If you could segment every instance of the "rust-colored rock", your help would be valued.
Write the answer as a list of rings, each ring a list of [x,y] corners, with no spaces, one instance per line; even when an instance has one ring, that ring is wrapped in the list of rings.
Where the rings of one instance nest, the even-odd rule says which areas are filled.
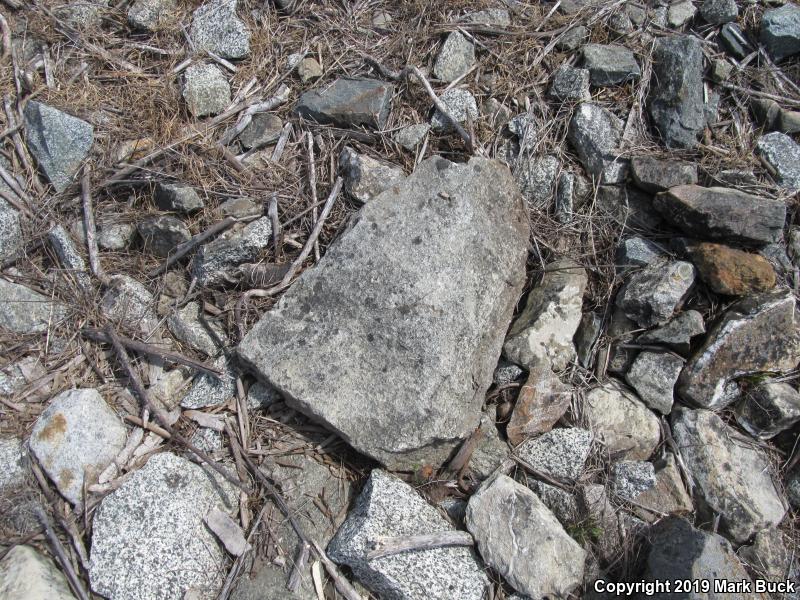
[[[512,415],[507,427],[508,438],[512,445],[518,445],[530,437],[549,432],[570,406],[572,395],[570,387],[563,383],[555,376],[543,369],[532,371],[527,380],[521,389]]]
[[[737,296],[751,293],[768,291],[775,287],[776,276],[773,268],[767,260],[760,255],[746,252],[723,245],[711,243],[700,243],[691,247],[690,256],[692,261],[698,270],[700,277],[709,287],[713,291],[720,294]]]

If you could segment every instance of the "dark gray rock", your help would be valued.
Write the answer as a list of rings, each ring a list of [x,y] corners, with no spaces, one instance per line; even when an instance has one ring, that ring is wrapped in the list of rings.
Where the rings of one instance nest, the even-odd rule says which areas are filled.
[[[717,187],[705,188],[694,185],[682,185],[659,194],[655,197],[654,205],[664,216],[666,220],[687,234],[702,239],[718,240],[728,243],[737,243],[745,245],[762,245],[776,242],[781,239],[786,218],[786,207],[784,201],[758,197],[736,190]]]
[[[660,441],[660,426],[658,418],[628,388],[612,380],[591,390],[586,394],[583,409],[588,424],[599,440],[604,443],[613,460],[648,460]]]
[[[590,74],[588,69],[582,68],[577,68],[564,64],[559,67],[554,74],[551,85],[548,92],[549,96],[558,100],[567,101],[580,101],[589,100],[591,96],[589,91],[590,79]]]
[[[633,23],[629,16],[624,12],[614,12],[608,19],[608,26],[610,30],[620,35],[624,35],[633,31],[634,27]]]
[[[578,49],[582,45],[589,35],[588,29],[582,25],[578,25],[569,29],[563,33],[556,43],[556,49],[565,52],[571,52]]]
[[[703,81],[703,55],[700,41],[690,35],[658,38],[653,56],[653,75],[658,84],[650,87],[649,102],[649,111],[655,125],[668,148],[691,148],[696,146],[698,134],[705,128]]]
[[[479,116],[479,112],[475,98],[469,90],[461,88],[453,88],[443,93],[440,98],[441,102],[447,110],[447,113],[460,124],[465,124],[469,120],[475,122]],[[445,133],[449,132],[453,129],[452,122],[439,111],[436,110],[431,119],[431,128],[435,131],[441,133]]]
[[[596,104],[587,102],[580,105],[575,112],[569,125],[568,138],[578,155],[587,173],[599,183],[613,184],[622,182],[625,178],[628,168],[627,160],[622,158],[620,148],[624,126],[621,120],[608,110]]]
[[[186,225],[180,219],[170,216],[155,216],[144,219],[138,226],[138,231],[143,240],[145,249],[160,257],[165,257],[175,250],[177,246],[190,240],[192,236]]]
[[[665,345],[684,356],[690,351],[691,339],[706,332],[702,314],[694,310],[688,310],[677,315],[664,325],[654,330],[643,333],[637,338],[637,342],[644,344],[658,344]]]
[[[536,438],[529,439],[516,448],[515,454],[539,472],[557,479],[576,480],[581,474],[590,452],[593,437],[590,431],[579,428],[556,428]]]
[[[66,317],[66,307],[50,298],[21,285],[0,278],[0,304],[4,308],[0,313],[0,328],[19,334],[31,334],[44,332],[52,325],[56,325]]]
[[[202,210],[205,206],[203,201],[195,190],[190,186],[180,184],[158,183],[155,190],[154,199],[157,207],[161,210],[189,214]]]
[[[769,131],[775,129],[781,110],[780,105],[773,100],[762,98],[752,98],[750,101],[750,107],[757,124]]]
[[[602,185],[597,188],[595,199],[595,205],[600,213],[612,219],[615,225],[621,226],[625,230],[652,230],[662,222],[661,215],[654,209],[652,196],[635,187],[628,185]]]
[[[787,383],[760,383],[746,390],[736,410],[736,418],[739,423],[748,433],[761,440],[770,439],[800,420],[800,394]]]
[[[499,362],[497,367],[494,372],[493,379],[494,385],[498,387],[514,382],[524,374],[524,370],[517,365],[501,359]]]
[[[602,330],[602,316],[594,312],[586,312],[583,316],[573,339],[579,364],[585,368],[589,368],[592,356],[592,350]]]
[[[393,135],[393,139],[404,148],[409,151],[413,151],[422,141],[430,129],[430,125],[426,123],[421,124],[414,124],[406,126],[399,130]]]
[[[351,197],[362,203],[368,202],[385,190],[403,180],[406,176],[402,168],[373,158],[367,155],[358,153],[346,146],[339,155],[339,173],[344,177],[344,188]]]
[[[295,108],[295,112],[302,117],[346,127],[353,126],[364,126],[371,129],[383,129],[389,115],[391,99],[394,91],[394,85],[385,82],[368,79],[360,79],[340,78],[329,84],[302,94]]]
[[[475,61],[475,49],[473,43],[458,31],[453,31],[448,35],[439,52],[433,71],[435,77],[444,82],[453,82],[469,71]]]
[[[200,466],[168,452],[150,456],[144,467],[137,471],[118,488],[103,499],[94,516],[89,571],[92,590],[96,593],[116,600],[167,599],[184,598],[190,588],[197,590],[199,599],[215,598],[223,584],[226,553],[204,522],[204,518],[213,507],[233,516],[238,505],[238,494],[229,483]]]
[[[726,23],[721,29],[719,35],[719,40],[728,53],[738,60],[741,60],[753,51],[752,46],[739,25],[735,23]]]
[[[652,194],[658,193],[680,185],[696,184],[698,180],[697,166],[693,164],[655,158],[647,156],[633,157],[631,163],[631,174],[638,187]]]
[[[187,104],[190,113],[196,117],[201,117],[219,114],[225,110],[231,102],[231,91],[227,78],[220,68],[213,64],[207,63],[189,65],[184,74],[183,97]]]
[[[670,261],[660,260],[639,271],[633,273],[617,297],[617,306],[623,309],[626,315],[643,327],[650,327],[664,324],[671,319],[675,311],[685,299],[695,280],[696,272],[692,264],[684,261]]]
[[[90,286],[90,280],[85,261],[72,239],[63,226],[59,224],[50,229],[46,238],[57,255],[60,265],[66,274],[75,279],[80,286],[85,289]]]
[[[38,165],[53,186],[56,192],[63,192],[73,181],[73,177],[91,148],[93,141],[93,126],[86,122],[47,105],[34,101],[29,101],[24,108],[24,120],[27,144]]]
[[[556,185],[556,181],[561,165],[560,161],[555,155],[522,155],[516,159],[514,173],[520,188],[530,208],[546,209],[551,204]]]
[[[635,501],[639,495],[654,488],[656,484],[655,470],[653,463],[642,461],[620,461],[612,464],[610,482],[613,493],[619,498],[626,501]]]
[[[670,353],[643,351],[637,356],[626,376],[626,380],[636,391],[645,404],[652,409],[662,414],[670,414],[674,400],[674,387],[684,365],[683,359]]]
[[[800,52],[800,7],[792,2],[788,2],[781,7],[765,10],[763,14],[760,32],[760,41],[775,60],[781,60]]]
[[[648,239],[640,237],[628,237],[621,242],[616,251],[616,267],[619,272],[623,273],[633,267],[643,267],[658,261],[665,257],[662,249]]]
[[[244,226],[240,229],[231,229],[211,242],[202,246],[193,259],[191,265],[192,276],[197,278],[197,285],[211,287],[234,283],[238,280],[236,269],[240,264],[257,262],[262,252],[270,243],[272,234],[272,227],[269,217],[262,217]]]
[[[796,510],[800,510],[800,471],[796,468],[790,473],[789,473],[786,479],[785,487],[788,499],[792,507]]]
[[[726,424],[720,417],[708,410],[694,410],[677,407],[673,414],[673,435],[695,484],[695,495],[702,499],[701,516],[706,519],[713,514],[720,516],[720,529],[728,537],[737,542],[743,542],[760,530],[778,525],[784,518],[786,511],[785,501],[775,487],[773,474],[769,459],[764,450],[757,446],[747,437]]]
[[[196,9],[192,18],[192,23],[189,34],[196,49],[200,51],[204,50],[212,52],[224,58],[233,59],[245,58],[250,52],[250,32],[243,21],[236,14],[237,0],[213,0]]]
[[[800,191],[800,146],[790,137],[780,132],[773,132],[760,137],[756,145],[756,151],[775,171],[777,175],[776,179],[780,186],[791,192]]]
[[[632,348],[623,348],[619,345],[632,342],[635,337],[637,331],[641,329],[635,322],[627,317],[622,309],[615,305],[612,308],[611,319],[606,332],[607,336],[612,342],[609,349],[609,357],[607,367],[607,371],[623,376],[628,370],[638,352]]]
[[[566,597],[582,583],[586,553],[565,531],[556,518],[533,492],[504,474],[488,481],[470,498],[466,514],[467,528],[475,538],[477,547],[484,561],[496,570],[517,590],[533,598],[550,597]]]
[[[697,406],[717,410],[722,408],[739,397],[735,380],[740,377],[766,372],[781,372],[794,369],[800,360],[800,335],[797,330],[795,300],[791,293],[778,291],[752,295],[731,306],[711,331],[705,343],[687,363],[678,381],[677,391],[683,399]]]
[[[148,31],[156,31],[166,26],[174,19],[176,14],[177,4],[175,0],[135,0],[128,10],[127,15],[128,21],[131,26],[137,29]]]
[[[723,83],[728,81],[733,73],[733,66],[727,59],[714,59],[711,64],[710,76],[712,80],[717,83]]]
[[[693,19],[697,11],[697,9],[691,0],[681,0],[670,5],[668,9],[667,18],[667,26],[674,28],[680,28]]]
[[[447,547],[428,550],[407,552],[372,560],[366,558],[376,541],[382,538],[450,531],[452,528],[436,509],[419,496],[413,488],[387,472],[375,468],[343,525],[339,529],[327,548],[328,554],[335,562],[349,566],[360,581],[380,597],[401,600],[449,600],[453,598],[468,600],[482,600],[488,580],[473,550],[462,547]]]
[[[663,520],[652,529],[649,549],[644,576],[644,581],[700,581],[713,575],[715,581],[750,582],[750,578],[727,540],[718,535],[696,529],[687,521],[679,517],[670,517]],[[689,591],[679,597],[689,600],[697,600],[720,597],[725,595],[703,593],[699,591]],[[667,600],[676,597],[674,592],[666,592],[662,591],[648,597],[658,600]],[[709,581],[712,591],[714,581]]]
[[[575,191],[577,176],[573,173],[563,171],[559,174],[558,178],[555,198],[554,215],[555,219],[560,223],[567,224],[571,222],[573,218],[576,191]]]
[[[461,439],[474,429],[523,280],[528,236],[527,214],[508,168],[497,162],[477,158],[460,165],[433,156],[420,164],[412,175],[364,206],[341,237],[329,249],[316,268],[307,270],[239,344],[239,357],[282,392],[288,403],[333,429],[358,450],[396,469],[424,461],[438,464]],[[442,285],[442,281],[459,281],[458,285]],[[323,373],[317,365],[329,365]]]
[[[701,16],[709,23],[713,25],[719,25],[734,21],[738,18],[738,9],[735,0],[704,0],[700,8]]]
[[[283,121],[275,115],[260,113],[256,113],[253,117],[250,123],[237,138],[245,150],[259,149],[278,140],[282,132],[283,126]]]
[[[583,67],[589,71],[592,86],[611,86],[630,81],[637,81],[641,76],[641,70],[631,50],[623,46],[611,44],[588,44],[582,48]]]

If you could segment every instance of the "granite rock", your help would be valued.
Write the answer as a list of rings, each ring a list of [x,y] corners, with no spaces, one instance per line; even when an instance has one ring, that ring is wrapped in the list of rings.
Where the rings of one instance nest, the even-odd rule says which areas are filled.
[[[147,250],[160,257],[166,257],[173,252],[180,245],[190,240],[192,236],[188,228],[183,221],[175,217],[169,216],[154,216],[146,218],[138,224],[137,228]]]
[[[784,383],[767,382],[757,384],[746,390],[736,409],[736,418],[740,425],[750,434],[760,440],[770,439],[800,421],[800,393],[788,384]]]
[[[183,97],[191,114],[196,117],[216,115],[224,111],[231,102],[231,94],[230,85],[225,75],[220,68],[213,64],[207,63],[191,64],[186,70],[184,74]]]
[[[177,8],[177,4],[175,0],[136,0],[129,8],[127,13],[128,23],[134,28],[147,31],[156,31],[168,25],[173,19]]]
[[[433,71],[435,77],[444,82],[451,82],[456,80],[467,72],[475,62],[475,49],[473,43],[458,31],[453,31],[447,37],[440,50],[435,63]]]
[[[643,351],[637,356],[626,376],[626,380],[635,390],[644,403],[650,408],[662,414],[670,414],[674,400],[674,387],[684,365],[683,359],[670,353]]]
[[[631,50],[623,46],[612,44],[587,44],[582,49],[583,67],[589,71],[592,86],[611,86],[630,81],[637,81],[641,76],[641,70]]]
[[[738,16],[738,9],[735,0],[704,0],[700,7],[700,14],[707,22],[713,25],[719,25],[736,20]]]
[[[764,11],[762,18],[760,33],[760,41],[775,60],[781,60],[800,52],[800,6],[792,2],[788,2],[782,6]]]
[[[31,334],[44,332],[52,325],[56,325],[66,317],[66,307],[50,298],[21,285],[0,278],[0,305],[4,306],[0,314],[0,328],[19,334]]]
[[[693,509],[692,497],[688,494],[681,476],[674,454],[668,453],[665,458],[654,461],[655,477],[655,484],[652,488],[643,491],[637,495],[634,510],[637,515],[648,522],[652,522],[666,515],[683,515],[691,513]]]
[[[367,155],[358,153],[346,146],[339,155],[339,172],[344,178],[344,188],[351,197],[362,203],[368,202],[385,190],[403,180],[406,176],[402,168],[373,158]]]
[[[611,477],[610,482],[613,493],[619,498],[626,501],[635,501],[641,494],[654,488],[656,484],[655,468],[652,463],[644,461],[618,461],[611,466]]]
[[[344,127],[355,126],[364,126],[371,129],[383,129],[388,118],[391,99],[394,92],[394,86],[385,82],[369,79],[340,78],[322,87],[302,93],[294,111],[299,115],[323,123],[330,123]]]
[[[658,193],[680,185],[687,185],[696,184],[698,180],[697,166],[693,164],[655,158],[648,156],[632,157],[631,164],[631,173],[637,186],[652,194]]]
[[[246,25],[236,14],[237,0],[213,0],[198,7],[194,12],[189,33],[192,42],[197,50],[209,51],[228,59],[240,59],[246,57],[250,52],[250,32]]]
[[[629,317],[643,327],[650,327],[663,324],[670,320],[690,291],[695,279],[695,270],[691,263],[683,261],[670,261],[660,260],[632,274],[623,288],[618,294],[616,303],[625,313]]]
[[[441,95],[440,100],[446,109],[448,114],[460,124],[464,124],[469,120],[474,122],[478,119],[479,115],[476,99],[470,91],[462,88],[452,88]],[[434,113],[431,119],[431,127],[433,131],[440,133],[448,133],[453,129],[451,121],[437,109]]]
[[[577,68],[567,65],[562,65],[556,71],[553,76],[552,82],[548,92],[549,96],[558,100],[567,101],[584,101],[589,100],[591,96],[589,91],[590,79],[590,73],[588,69],[582,68]]]
[[[65,577],[56,567],[51,560],[44,557],[31,547],[26,545],[17,545],[11,547],[8,552],[0,562],[0,596],[6,600],[75,600],[75,596],[71,592]]]
[[[661,327],[643,333],[636,339],[641,344],[663,344],[683,356],[689,353],[692,339],[706,331],[702,314],[694,310],[688,310],[677,315]]]
[[[779,185],[789,191],[794,192],[800,190],[800,146],[791,137],[779,132],[772,132],[760,137],[756,144],[756,151],[776,172]]]
[[[620,149],[624,126],[622,121],[615,115],[606,109],[594,103],[587,102],[579,105],[570,122],[568,133],[568,139],[576,151],[582,164],[590,176],[600,183],[611,184],[623,182],[628,169],[627,160],[622,158]]]
[[[262,217],[241,227],[228,230],[213,241],[203,245],[198,251],[192,261],[190,265],[192,276],[197,278],[197,286],[216,287],[238,282],[237,269],[239,265],[246,263],[254,263],[258,261],[264,249],[270,244],[272,236],[272,225],[269,217]]]
[[[568,480],[574,480],[580,477],[590,452],[593,436],[589,431],[579,428],[558,428],[550,431],[538,437],[526,441],[516,448],[515,452],[517,456],[539,472],[557,479]]]
[[[190,186],[180,184],[158,183],[155,190],[154,198],[156,206],[160,209],[166,211],[190,214],[202,210],[205,205],[203,201],[195,190]]]

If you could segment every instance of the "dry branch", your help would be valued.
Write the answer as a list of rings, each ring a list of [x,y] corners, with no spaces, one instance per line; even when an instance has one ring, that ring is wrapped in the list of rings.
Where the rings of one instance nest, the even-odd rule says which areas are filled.
[[[71,588],[76,594],[80,600],[89,600],[89,597],[78,575],[76,574],[71,562],[67,556],[66,551],[55,533],[53,526],[49,518],[45,512],[41,507],[37,506],[34,510],[37,517],[45,529],[46,535],[53,551],[66,576]]]
[[[99,281],[103,283],[107,283],[107,278],[102,269],[99,258],[99,251],[96,238],[97,233],[92,202],[90,183],[90,169],[88,164],[84,167],[84,171],[81,182],[81,196],[82,200],[85,234],[90,266],[92,272]]]
[[[453,530],[427,534],[414,535],[380,539],[374,543],[374,548],[365,556],[368,561],[410,551],[426,550],[452,546],[474,546],[474,539],[469,532]]]
[[[164,272],[181,259],[193,249],[215,235],[224,231],[239,220],[231,216],[226,218],[211,226],[204,231],[194,236],[186,242],[178,246],[162,265],[151,270],[147,275],[149,278],[155,277]]]

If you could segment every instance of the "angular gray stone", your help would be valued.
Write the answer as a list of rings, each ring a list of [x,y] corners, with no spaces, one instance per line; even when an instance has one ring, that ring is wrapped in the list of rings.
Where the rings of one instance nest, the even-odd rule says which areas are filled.
[[[560,259],[546,266],[546,271],[540,284],[529,293],[525,306],[510,329],[502,350],[508,360],[529,369],[538,365],[550,366],[554,371],[563,371],[575,357],[573,338],[581,320],[583,295],[588,281],[586,271],[571,259]]]
[[[603,320],[602,316],[594,312],[586,312],[583,316],[573,339],[579,364],[585,368],[589,368],[592,355],[592,351],[595,344],[601,333]]]
[[[616,496],[627,501],[635,501],[639,495],[654,488],[656,484],[655,470],[653,463],[642,461],[618,461],[611,466],[611,489]]]
[[[433,71],[435,77],[444,82],[450,82],[454,81],[463,75],[471,68],[475,61],[475,51],[474,44],[458,31],[453,31],[447,37],[440,50],[435,63]]]
[[[700,14],[707,22],[713,25],[719,25],[734,21],[738,18],[738,9],[735,0],[704,0],[700,7]]]
[[[461,88],[453,88],[443,93],[440,98],[441,102],[447,110],[447,113],[460,124],[463,124],[470,120],[474,122],[479,118],[479,112],[475,98],[469,90]],[[431,119],[431,127],[435,132],[444,133],[450,132],[453,129],[452,122],[437,109]]]
[[[792,2],[788,2],[781,7],[765,10],[762,17],[760,33],[760,41],[775,60],[781,60],[800,52],[800,6]]]
[[[724,59],[717,59],[712,61],[710,74],[712,81],[719,83],[727,82],[733,73],[733,65],[728,61]]]
[[[189,214],[202,210],[205,206],[203,201],[195,190],[190,186],[180,184],[158,183],[155,190],[154,199],[157,207],[161,210]]]
[[[243,196],[228,199],[216,207],[215,212],[219,217],[224,219],[229,216],[239,219],[244,219],[248,217],[261,216],[263,213],[263,207],[254,202],[252,198]]]
[[[578,25],[565,31],[556,43],[556,47],[559,51],[566,52],[570,52],[578,49],[585,41],[589,35],[588,29],[582,25]]]
[[[529,437],[550,431],[555,424],[567,411],[573,401],[573,389],[559,380],[557,376],[551,373],[547,365],[533,367],[529,377],[520,389],[514,408],[513,413],[506,426],[506,432],[509,442],[514,445],[518,445]]]
[[[322,67],[317,60],[311,57],[307,57],[300,61],[296,68],[297,73],[302,83],[307,83],[318,79],[323,75],[323,71]]]
[[[684,261],[670,261],[660,260],[632,274],[623,288],[618,294],[616,303],[625,313],[629,317],[643,327],[650,327],[664,324],[671,319],[675,311],[683,301],[694,283],[696,272],[692,264]]]
[[[236,395],[236,374],[231,365],[222,357],[215,362],[214,366],[222,371],[222,375],[219,377],[206,373],[197,374],[191,387],[181,400],[181,407],[189,409],[196,409],[217,406],[224,403]]]
[[[473,550],[462,547],[449,547],[408,552],[371,560],[366,557],[375,542],[382,538],[450,531],[452,527],[440,513],[419,496],[413,488],[387,472],[375,468],[355,505],[327,548],[328,554],[335,562],[349,566],[360,581],[379,597],[400,600],[448,600],[455,598],[466,600],[482,600],[488,581]]]
[[[299,116],[312,119],[322,123],[331,123],[341,126],[364,126],[371,129],[384,129],[388,117],[394,88],[393,84],[371,79],[360,79],[340,78],[322,87],[303,93],[294,110]]]
[[[0,596],[5,600],[75,600],[75,596],[71,592],[65,577],[50,560],[44,557],[31,547],[26,545],[18,545],[11,547],[0,563]]]
[[[227,345],[229,341],[222,327],[218,321],[202,316],[200,305],[195,302],[190,302],[178,309],[168,317],[167,324],[173,335],[184,344],[209,356],[217,355],[221,347]]]
[[[236,14],[237,0],[213,0],[195,9],[189,34],[193,44],[198,51],[207,50],[227,59],[240,59],[248,55],[250,51],[250,32],[245,24]]]
[[[402,128],[393,134],[393,140],[409,151],[413,151],[421,142],[430,129],[430,125],[426,123],[421,124],[413,124]]]
[[[511,25],[511,17],[508,10],[500,8],[492,8],[468,13],[464,16],[463,21],[473,24],[479,24],[488,25],[496,27],[506,27]]]
[[[664,325],[660,327],[642,334],[637,338],[637,342],[643,344],[662,344],[685,356],[690,351],[691,339],[706,332],[702,314],[694,310],[688,310],[677,315]]]
[[[53,186],[56,192],[63,192],[72,182],[75,174],[91,148],[93,141],[93,127],[89,123],[47,105],[34,101],[29,101],[24,108],[24,121],[28,148],[36,160],[39,167]]]
[[[558,177],[553,213],[555,218],[559,223],[566,224],[572,221],[573,217],[575,201],[575,190],[577,177],[574,173],[566,172],[561,172]]]
[[[697,166],[695,164],[659,159],[647,156],[632,157],[631,164],[631,173],[637,186],[650,193],[655,194],[680,185],[696,184],[698,180]]]
[[[614,460],[648,460],[660,441],[660,426],[658,418],[628,389],[612,380],[589,391],[585,398],[583,410],[590,428],[599,440],[603,442]]]
[[[623,46],[612,44],[587,44],[582,48],[583,67],[589,71],[592,86],[611,86],[630,81],[637,81],[641,76],[641,70],[631,50]]]
[[[520,188],[527,202],[530,207],[545,210],[551,205],[556,185],[556,181],[561,165],[560,161],[555,155],[521,155],[516,161],[514,172]]]
[[[40,333],[46,331],[51,324],[55,325],[64,319],[66,315],[66,307],[50,298],[21,285],[0,278],[0,304],[4,308],[0,313],[0,328],[16,333],[25,334]]]
[[[744,33],[739,25],[733,22],[730,22],[723,25],[720,31],[718,39],[722,46],[734,57],[738,60],[744,59],[753,49]]]
[[[796,510],[800,510],[800,470],[796,469],[787,475],[785,486],[787,497],[792,507]]]
[[[282,133],[283,125],[283,121],[275,115],[260,113],[256,113],[253,117],[250,123],[237,138],[245,150],[258,149],[277,141]]]
[[[693,36],[681,35],[680,36],[664,37],[657,40],[653,57],[653,76],[658,85],[651,85],[649,97],[649,111],[655,126],[668,148],[692,148],[696,146],[698,136],[705,126],[703,80],[703,55],[700,41]]]
[[[72,239],[62,225],[59,224],[50,229],[47,235],[48,241],[58,257],[61,267],[67,275],[75,279],[81,287],[86,288],[90,286],[90,281],[85,261],[79,252]]]
[[[53,12],[54,16],[61,22],[69,27],[82,31],[99,27],[102,23],[102,18],[105,12],[108,8],[109,0],[81,0],[54,7]]]
[[[15,437],[0,436],[0,495],[9,490],[20,487],[25,483],[27,471],[25,467],[26,453],[23,445],[19,439]]]
[[[625,513],[616,508],[610,501],[605,486],[598,484],[586,484],[578,486],[577,490],[578,505],[583,521],[583,530],[580,535],[585,538],[584,543],[592,541],[592,549],[599,559],[606,563],[612,563],[623,554],[627,531],[622,517]]]
[[[576,524],[580,519],[578,504],[576,498],[570,493],[561,488],[551,485],[535,479],[529,478],[524,482],[538,497],[544,504],[556,517],[562,525],[568,526]]]
[[[171,600],[183,597],[191,587],[197,591],[196,599],[210,600],[216,597],[223,583],[226,564],[224,551],[204,522],[204,518],[213,507],[234,515],[238,501],[238,495],[229,483],[200,466],[168,452],[152,455],[144,467],[137,471],[117,489],[104,498],[94,515],[89,570],[92,591],[113,600]]]
[[[800,568],[797,561],[796,550],[792,542],[787,546],[782,531],[775,529],[767,529],[756,534],[752,545],[741,547],[738,552],[739,558],[749,565],[756,572],[757,576],[772,582],[793,581],[796,588],[800,588]],[[793,593],[788,593],[783,597],[789,600],[797,600],[797,590]]]
[[[634,388],[639,396],[648,407],[662,414],[670,414],[674,400],[674,387],[684,365],[685,361],[681,358],[670,353],[662,352],[643,351],[637,356],[625,378],[628,383]]]
[[[642,267],[660,261],[664,256],[664,252],[656,245],[648,239],[640,237],[628,237],[623,240],[617,248],[616,257],[616,267],[618,271],[623,273],[633,267]]]
[[[358,153],[346,146],[339,155],[339,172],[344,178],[344,187],[348,194],[361,203],[365,203],[371,200],[385,190],[403,180],[406,176],[402,168],[373,158],[367,155]]]
[[[504,461],[508,459],[511,452],[508,443],[500,439],[496,424],[493,419],[486,412],[481,415],[480,432],[480,438],[469,461],[469,470],[474,479],[478,481],[483,481],[493,473]]]
[[[777,172],[777,180],[780,186],[792,192],[800,191],[800,146],[791,137],[779,132],[773,132],[760,137],[756,144],[756,152]]]
[[[34,424],[29,441],[31,451],[63,496],[76,506],[82,503],[85,476],[96,477],[114,459],[124,446],[127,438],[126,429],[121,420],[107,404],[95,389],[67,390],[55,397]]]
[[[249,410],[264,410],[268,408],[273,404],[281,400],[280,394],[270,385],[260,382],[256,382],[249,388],[247,397]]]
[[[766,453],[746,436],[729,426],[711,411],[680,408],[673,412],[673,434],[687,468],[695,482],[695,494],[704,502],[699,508],[705,519],[712,514],[720,516],[720,530],[733,541],[743,542],[762,529],[777,526],[784,518],[787,508],[783,499],[775,486],[771,464]]]
[[[225,110],[231,102],[231,94],[230,85],[226,77],[220,68],[213,64],[207,63],[197,63],[188,67],[184,74],[182,94],[191,114],[196,117],[201,117],[219,114]]]
[[[618,117],[606,109],[594,103],[587,102],[579,105],[569,124],[568,139],[577,153],[587,173],[599,183],[613,184],[622,182],[625,178],[628,169],[627,160],[621,157],[620,147],[624,125]]]
[[[668,9],[667,18],[668,27],[677,28],[683,27],[685,24],[693,19],[697,11],[697,9],[691,0],[681,0],[670,5]]]
[[[262,252],[270,243],[272,234],[272,227],[269,217],[263,217],[245,225],[240,229],[231,229],[221,235],[213,241],[202,246],[191,262],[191,270],[192,276],[197,278],[197,285],[208,287],[220,286],[237,282],[239,278],[235,268],[244,263],[253,263],[258,261]]]
[[[717,410],[726,406],[738,397],[738,387],[735,382],[736,378],[766,372],[784,372],[795,368],[800,360],[800,338],[796,319],[795,298],[787,291],[777,291],[749,296],[731,306],[710,332],[705,343],[688,361],[678,380],[677,391],[684,400],[699,407]]]
[[[97,239],[99,248],[112,251],[120,251],[128,248],[131,244],[136,233],[136,228],[133,224],[127,223],[108,223],[100,226]]]
[[[470,499],[466,514],[467,528],[475,538],[478,549],[485,562],[496,570],[517,590],[533,598],[550,597],[565,598],[582,583],[586,553],[566,532],[553,514],[532,491],[503,474],[485,483]]]
[[[499,362],[497,367],[494,372],[493,379],[494,385],[498,387],[514,382],[524,374],[524,370],[518,366],[514,364],[501,359]]]
[[[421,163],[413,174],[363,207],[344,234],[329,249],[316,268],[307,270],[239,344],[238,354],[246,364],[281,391],[290,405],[324,423],[358,450],[394,468],[421,460],[439,463],[459,440],[473,430],[502,345],[502,339],[523,284],[528,232],[527,215],[508,168],[495,161],[474,158],[468,164],[456,164],[434,156]]]
[[[580,101],[589,100],[591,96],[589,91],[590,79],[590,74],[587,68],[576,68],[565,64],[560,66],[556,71],[553,76],[552,82],[548,92],[549,96],[558,100],[567,101]]]
[[[786,218],[786,207],[784,201],[758,197],[736,190],[718,187],[705,188],[694,185],[681,185],[655,196],[654,205],[664,216],[666,220],[686,233],[701,239],[719,240],[725,243],[737,243],[745,245],[762,245],[776,242],[781,239]]]
[[[590,452],[593,436],[589,431],[575,427],[573,428],[560,428],[554,429],[538,437],[526,441],[516,448],[515,454],[538,471],[558,479],[574,480],[580,477]]]
[[[693,509],[692,499],[687,492],[673,453],[667,453],[665,459],[661,459],[654,462],[655,474],[655,485],[648,490],[643,491],[637,495],[634,510],[637,515],[648,522],[652,522],[666,515],[676,514],[680,515],[692,513]]]
[[[761,440],[769,439],[787,429],[800,420],[800,393],[787,383],[770,383],[759,383],[745,391],[743,399],[736,408],[736,418],[738,422],[748,433]]]
[[[21,252],[24,246],[19,214],[13,207],[4,200],[0,199],[0,260],[4,260],[15,256]],[[13,197],[14,193],[8,185],[0,178],[0,191]],[[10,173],[14,173],[12,167],[4,157],[0,156],[0,165]]]
[[[137,229],[144,242],[145,249],[160,257],[166,257],[171,253],[181,244],[190,240],[192,236],[185,223],[176,217],[168,216],[153,216],[145,219],[139,223]]]
[[[719,535],[695,529],[688,521],[679,517],[670,517],[663,520],[652,529],[648,554],[643,579],[648,582],[659,581],[700,581],[713,575],[713,580],[709,582],[711,590],[715,589],[712,581],[745,582],[752,584],[747,573],[737,557],[729,542]],[[709,598],[722,598],[729,594],[695,592],[693,586],[690,591],[679,596],[688,600],[701,600]],[[662,591],[647,597],[659,600],[666,600],[677,597],[675,593]],[[755,595],[743,594],[742,597],[755,598]]]
[[[146,287],[134,279],[126,275],[116,275],[109,280],[106,292],[100,302],[100,311],[105,318],[115,323],[123,323],[132,328],[148,335],[159,325],[159,319],[155,309],[155,299]]]
[[[176,13],[177,5],[176,0],[135,0],[128,10],[127,16],[129,24],[134,28],[149,31],[156,31],[166,26],[174,19]]]

